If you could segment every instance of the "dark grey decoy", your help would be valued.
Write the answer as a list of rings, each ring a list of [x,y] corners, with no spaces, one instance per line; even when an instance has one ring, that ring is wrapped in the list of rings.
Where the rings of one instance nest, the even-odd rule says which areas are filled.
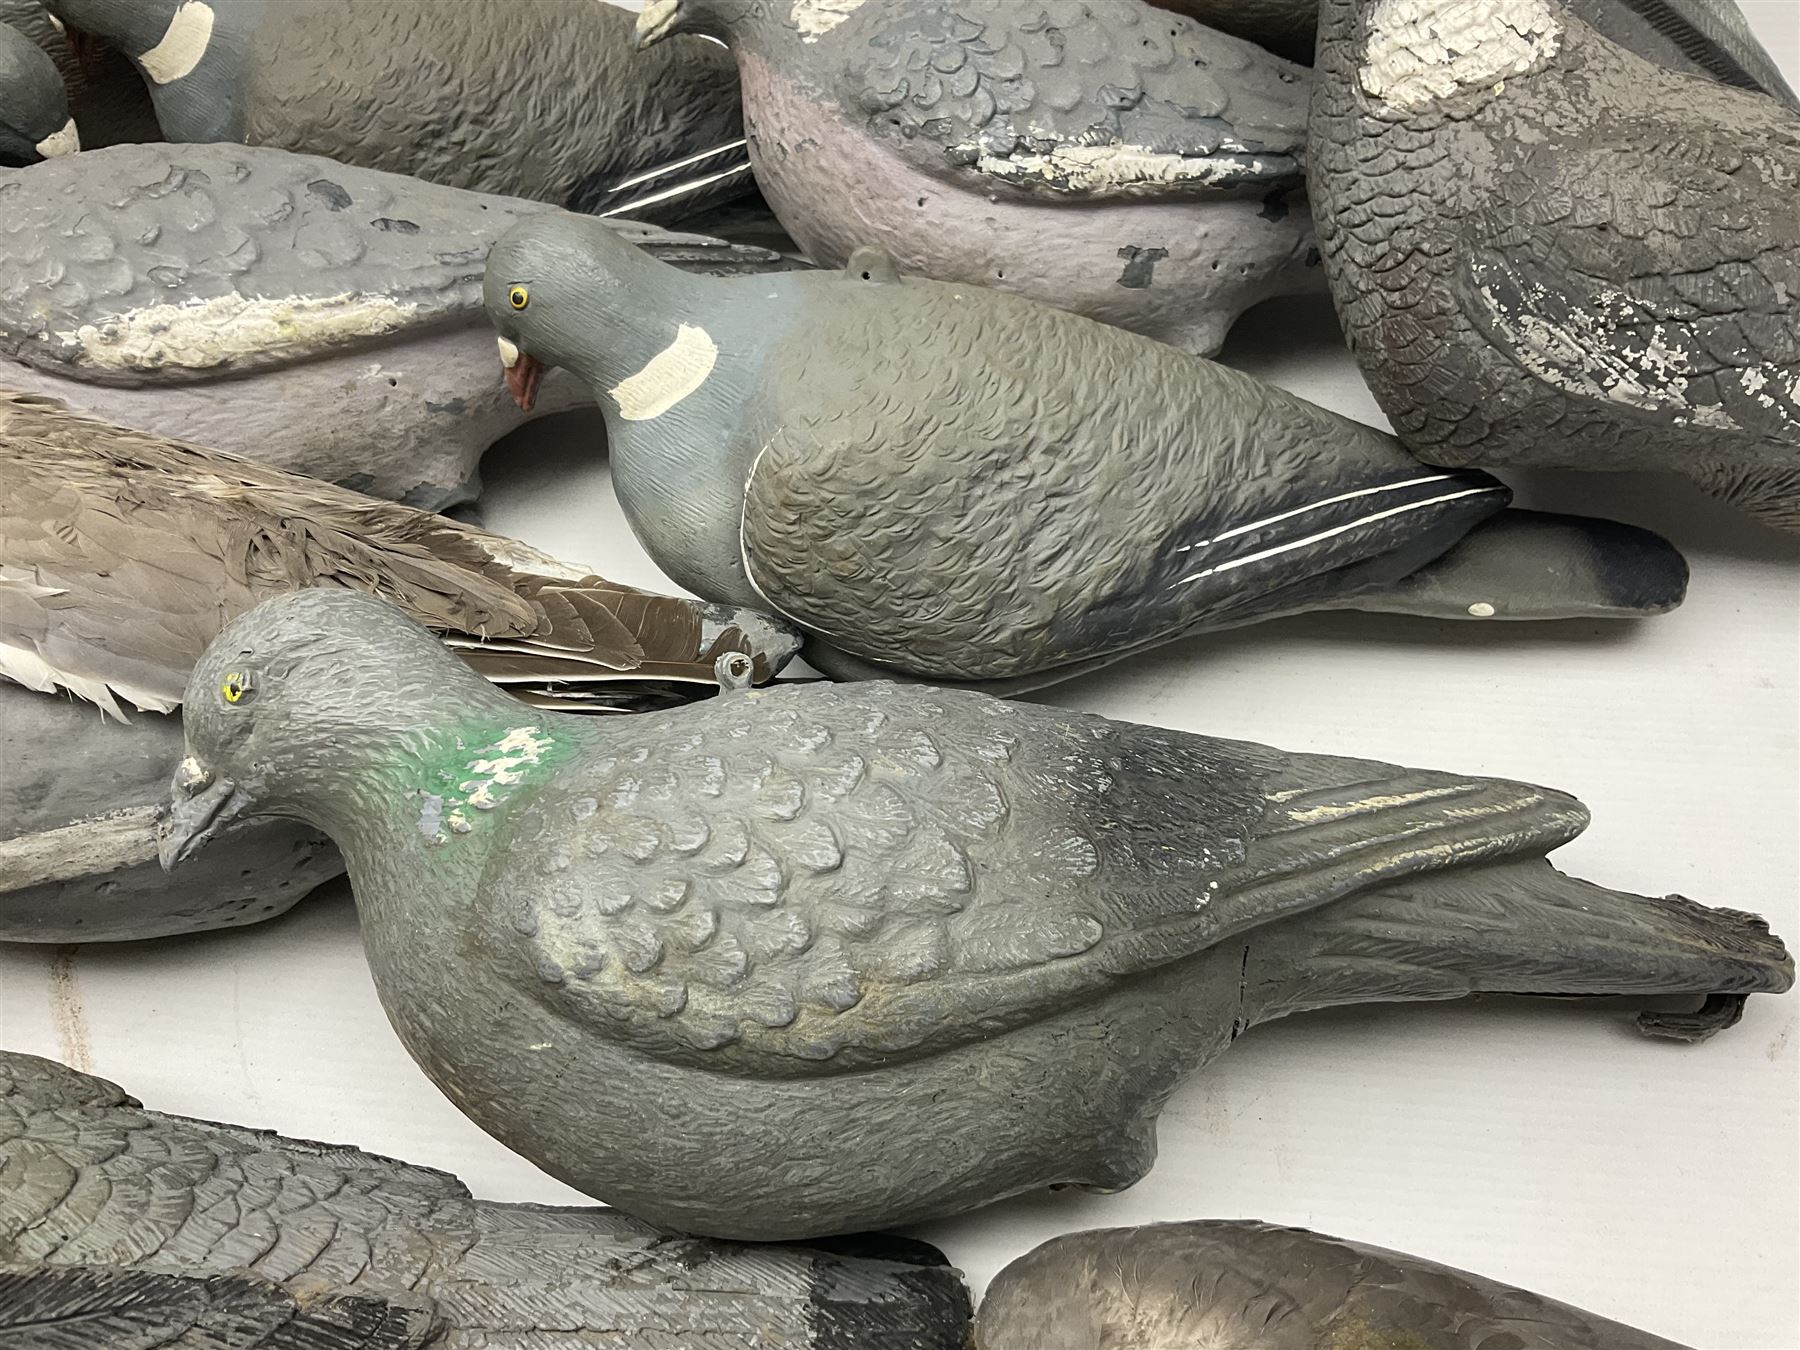
[[[122,427],[192,440],[433,511],[475,498],[480,454],[525,419],[493,381],[493,335],[481,310],[481,268],[491,244],[512,222],[549,209],[539,203],[483,195],[274,149],[161,144],[120,146],[0,175],[0,358],[0,387],[47,394]],[[796,266],[766,251],[627,222],[610,225],[681,267],[753,271]],[[545,387],[542,412],[586,404],[587,390],[570,378]]]
[[[11,25],[0,21],[0,165],[17,166],[76,152],[80,147],[79,135],[70,112],[62,77],[52,60],[40,47]]]
[[[969,1292],[938,1251],[921,1242],[871,1235],[830,1248],[741,1246],[663,1232],[615,1211],[475,1200],[456,1177],[355,1149],[147,1110],[112,1083],[33,1056],[0,1051],[0,1344],[25,1350],[640,1350],[689,1345],[714,1350],[962,1350],[969,1316]]]
[[[1053,680],[1180,636],[1306,609],[1346,606],[1478,619],[1634,616],[1673,608],[1685,590],[1685,563],[1660,537],[1604,521],[1504,514],[1508,490],[1486,474],[1437,470],[1412,459],[1394,439],[1250,377],[1133,334],[999,291],[898,277],[891,259],[863,250],[846,270],[724,279],[683,276],[589,218],[564,215],[514,226],[489,256],[486,293],[513,391],[529,407],[544,367],[568,367],[590,383],[606,419],[613,483],[632,527],[663,571],[693,593],[782,613],[815,634],[820,667],[844,675],[880,668],[935,680]]]
[[[321,584],[371,589],[401,602],[478,670],[527,701],[589,712],[660,706],[715,690],[713,663],[725,651],[753,653],[760,676],[779,670],[798,647],[798,635],[761,615],[623,587],[499,536],[180,442],[171,443],[68,414],[37,399],[0,394],[0,675],[39,692],[0,696],[0,940],[115,940],[261,921],[337,873],[337,857],[312,833],[289,824],[262,825],[235,835],[207,875],[172,884],[154,864],[168,765],[179,756],[178,704],[193,663],[227,620],[271,594]],[[124,704],[151,713],[125,725],[106,726],[91,709],[43,697],[65,690],[125,724]]]
[[[1210,355],[1242,310],[1267,297],[1321,289],[1318,256],[1301,180],[1309,73],[1252,45],[1133,0],[901,0],[890,4],[811,0],[774,5],[735,0],[650,0],[638,23],[642,41],[688,30],[725,38],[738,55],[748,145],[758,184],[787,231],[814,263],[839,268],[859,245],[880,245],[909,273],[1012,291]]]
[[[1059,1236],[1008,1264],[989,1285],[971,1339],[971,1350],[1326,1350],[1682,1350],[1676,1343],[1534,1293],[1412,1256],[1294,1228],[1253,1222],[1213,1220],[1093,1230]]]
[[[1694,1040],[1733,1022],[1750,992],[1788,989],[1793,961],[1755,916],[1621,893],[1561,875],[1544,858],[1587,822],[1574,798],[1524,784],[1275,750],[960,692],[885,683],[746,687],[725,657],[720,698],[635,718],[585,719],[520,709],[381,601],[351,592],[305,591],[274,599],[229,625],[194,669],[163,859],[178,864],[231,820],[265,812],[306,819],[331,835],[346,855],[376,989],[400,1038],[428,1075],[476,1123],[562,1181],[661,1224],[734,1238],[790,1238],[919,1221],[1057,1182],[1122,1189],[1151,1168],[1157,1115],[1179,1082],[1260,1021],[1334,1004],[1461,997],[1477,991],[1708,996],[1699,1012],[1645,1014],[1644,1030]]]
[[[1607,40],[1556,0],[1499,0],[1484,6],[1444,0],[1325,0],[1308,169],[1335,299],[1357,361],[1400,437],[1433,463],[1668,469],[1779,528],[1800,529],[1800,117],[1776,99],[1665,71]]]
[[[455,187],[545,201],[571,209],[670,222],[751,189],[732,63],[717,47],[693,40],[647,60],[633,57],[632,15],[595,0],[278,0],[44,0],[71,29],[104,37],[125,53],[143,74],[167,140],[276,146]]]

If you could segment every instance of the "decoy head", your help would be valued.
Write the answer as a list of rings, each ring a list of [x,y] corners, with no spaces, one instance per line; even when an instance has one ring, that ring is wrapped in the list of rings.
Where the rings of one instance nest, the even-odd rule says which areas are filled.
[[[468,714],[487,714],[498,692],[449,652],[437,638],[389,602],[354,590],[310,589],[272,598],[229,623],[196,662],[184,695],[183,715],[186,755],[174,777],[170,812],[162,827],[159,849],[164,868],[172,868],[242,816],[287,816],[306,820],[335,834],[378,809],[368,794],[379,790],[384,771],[403,761],[408,750]],[[499,693],[505,716],[517,707]]]
[[[728,45],[738,28],[748,20],[756,17],[759,9],[766,8],[766,0],[648,0],[636,20],[635,35],[637,49],[643,50],[674,34],[684,33],[711,39]]]
[[[49,54],[9,25],[0,24],[0,157],[15,163],[27,163],[79,150],[79,138],[69,110],[64,82]]]

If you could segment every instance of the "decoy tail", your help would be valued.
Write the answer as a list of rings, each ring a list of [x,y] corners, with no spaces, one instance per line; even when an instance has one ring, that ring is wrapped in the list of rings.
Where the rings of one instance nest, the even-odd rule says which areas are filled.
[[[1434,560],[1396,582],[1348,597],[1341,607],[1437,618],[1515,620],[1646,617],[1671,611],[1683,601],[1688,580],[1688,564],[1672,544],[1650,531],[1613,521],[1508,508],[1475,525],[1461,541]]]
[[[1429,873],[1313,911],[1269,930],[1271,964],[1258,971],[1259,955],[1253,943],[1246,961],[1245,990],[1261,988],[1268,1004],[1248,1020],[1259,1021],[1297,1011],[1366,1002],[1448,999],[1484,992],[1553,996],[1704,997],[1705,1005],[1694,1013],[1643,1012],[1637,1024],[1648,1035],[1699,1041],[1736,1022],[1750,993],[1781,993],[1792,987],[1795,962],[1758,915],[1702,906],[1680,896],[1646,897],[1611,890],[1562,874],[1541,858]]]

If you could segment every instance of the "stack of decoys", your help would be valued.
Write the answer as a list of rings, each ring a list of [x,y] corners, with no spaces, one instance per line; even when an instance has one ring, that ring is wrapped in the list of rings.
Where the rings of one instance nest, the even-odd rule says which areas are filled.
[[[52,60],[40,47],[12,25],[0,21],[0,165],[15,166],[76,152],[80,147],[79,134],[70,113],[63,78]]]

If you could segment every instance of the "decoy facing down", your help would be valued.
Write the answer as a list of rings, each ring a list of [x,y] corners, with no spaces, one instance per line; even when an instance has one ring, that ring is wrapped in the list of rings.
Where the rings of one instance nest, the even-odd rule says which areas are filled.
[[[1657,469],[1675,472],[1774,527],[1800,528],[1800,115],[1774,99],[1663,70],[1610,42],[1555,0],[1466,5],[1450,0],[1325,0],[1308,172],[1333,292],[1356,359],[1402,440],[1420,456],[1441,464],[1548,464],[1590,469]]]
[[[483,195],[275,149],[162,144],[119,146],[0,175],[0,358],[0,386],[45,394],[125,428],[192,440],[432,511],[475,498],[480,455],[525,419],[493,381],[493,336],[481,308],[481,269],[490,246],[512,222],[550,209],[538,203]],[[626,221],[612,225],[683,268],[757,271],[796,265],[768,252]],[[586,404],[587,390],[570,378],[545,385],[540,412]]]
[[[596,0],[278,0],[44,0],[71,29],[104,37],[129,56],[145,79],[167,140],[269,145],[472,190],[541,200],[574,210],[674,221],[751,189],[732,61],[714,46],[691,40],[649,59],[634,58],[631,14]]]
[[[477,1200],[451,1175],[361,1151],[147,1110],[112,1083],[33,1056],[0,1051],[0,1340],[0,1345],[78,1350],[596,1350],[691,1345],[709,1350],[962,1350],[970,1310],[967,1289],[937,1251],[922,1242],[871,1235],[831,1248],[747,1247],[666,1233],[615,1211]]]
[[[651,0],[637,22],[641,43],[689,30],[729,41],[738,59],[749,153],[763,195],[806,256],[821,266],[841,267],[859,245],[881,246],[909,273],[1020,293],[1208,355],[1218,349],[1236,316],[1263,298],[1321,289],[1318,258],[1302,182],[1308,78],[1307,71],[1245,42],[1137,1],[902,0],[901,4],[811,0],[773,5],[736,0]]]
[[[1735,1020],[1748,993],[1789,988],[1793,962],[1755,916],[1615,892],[1557,873],[1544,856],[1582,831],[1587,815],[1573,797],[1523,784],[1269,749],[956,691],[881,683],[742,688],[731,657],[721,662],[721,697],[639,718],[585,719],[519,708],[379,599],[309,590],[271,600],[228,626],[194,669],[162,858],[174,866],[236,817],[270,812],[319,825],[345,852],[377,993],[403,1044],[446,1095],[486,1131],[566,1183],[660,1224],[727,1237],[792,1238],[916,1221],[1059,1182],[1122,1189],[1152,1166],[1156,1116],[1177,1084],[1257,1022],[1332,1004],[1459,997],[1476,991],[1707,996],[1700,1012],[1645,1014],[1645,1031],[1695,1040]]]
[[[1005,293],[898,276],[891,259],[865,249],[846,270],[724,279],[687,277],[616,238],[603,223],[563,214],[514,226],[489,254],[486,293],[510,387],[528,408],[544,367],[568,367],[590,384],[605,416],[613,484],[633,528],[659,566],[682,587],[706,597],[774,609],[811,631],[824,670],[871,666],[935,680],[1051,680],[1184,635],[1310,608],[1344,607],[1515,619],[1657,613],[1679,603],[1687,575],[1681,558],[1658,537],[1607,522],[1534,516],[1530,547],[1512,547],[1507,488],[1485,474],[1439,470],[1413,460],[1394,439],[1255,379],[1142,337]]]
[[[80,149],[79,134],[70,113],[63,79],[52,60],[40,47],[9,24],[0,21],[0,165],[16,166],[76,152]]]
[[[1678,1344],[1540,1295],[1409,1255],[1292,1228],[1253,1222],[1212,1220],[1085,1231],[1057,1237],[1010,1263],[990,1283],[972,1333],[970,1350],[1203,1350],[1211,1346],[1266,1350],[1467,1350],[1503,1346],[1508,1350],[1685,1350]]]
[[[40,695],[67,690],[125,722],[124,704],[155,713],[176,707],[193,663],[227,620],[280,591],[318,585],[366,589],[399,601],[485,675],[529,701],[592,711],[652,707],[714,691],[713,663],[723,651],[749,652],[763,677],[778,671],[798,645],[797,636],[764,616],[623,587],[496,535],[195,446],[148,437],[68,414],[42,400],[0,393],[0,676],[42,693],[6,690],[0,706],[0,939],[40,941],[111,940],[186,932],[270,918],[340,868],[315,835],[284,823],[237,833],[208,876],[174,884],[154,864],[168,763],[180,755],[175,720],[152,715],[108,727],[88,709]]]

